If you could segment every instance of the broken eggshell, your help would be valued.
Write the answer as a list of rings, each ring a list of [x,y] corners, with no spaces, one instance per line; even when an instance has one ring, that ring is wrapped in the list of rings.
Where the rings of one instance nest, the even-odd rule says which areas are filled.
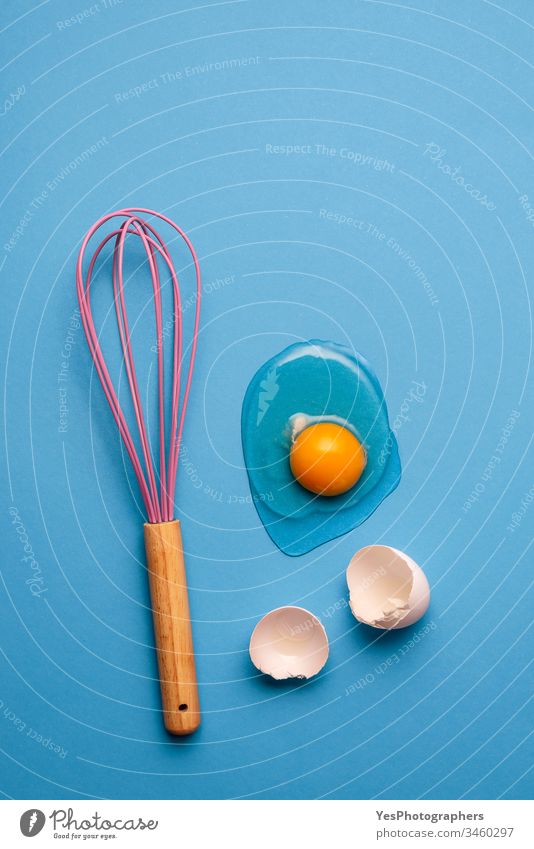
[[[285,606],[273,610],[264,616],[256,626],[251,636],[249,649],[251,660],[258,670],[278,680],[292,678],[307,679],[317,674],[325,664],[329,653],[327,636],[324,628],[318,619],[309,611],[303,608],[294,606]]]
[[[361,549],[353,556],[347,569],[347,581],[350,597],[349,601],[352,612],[356,619],[363,623],[379,629],[394,629],[407,627],[422,617],[428,608],[430,599],[430,588],[424,572],[409,556],[397,549],[383,545],[371,545]]]

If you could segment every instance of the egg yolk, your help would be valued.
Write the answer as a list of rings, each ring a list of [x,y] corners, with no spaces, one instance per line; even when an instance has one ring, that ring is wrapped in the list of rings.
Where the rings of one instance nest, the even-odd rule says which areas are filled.
[[[292,473],[302,486],[312,492],[326,496],[334,496],[347,492],[360,478],[366,465],[366,456],[365,449],[351,431],[340,425],[329,422],[321,422],[307,427],[299,434],[293,443],[290,454],[290,464]]]

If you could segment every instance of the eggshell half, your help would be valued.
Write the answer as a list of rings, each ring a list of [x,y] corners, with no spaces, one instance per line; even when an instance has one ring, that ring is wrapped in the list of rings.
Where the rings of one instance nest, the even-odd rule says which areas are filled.
[[[307,679],[317,674],[325,664],[329,653],[327,636],[324,628],[318,619],[309,611],[303,608],[294,606],[285,606],[273,610],[264,616],[256,626],[251,637],[249,649],[251,659],[256,668],[276,679],[285,679],[292,678]]]
[[[424,572],[409,556],[397,549],[383,545],[372,545],[363,548],[356,553],[351,560],[347,570],[347,580],[350,596],[350,606],[354,616],[361,622],[382,629],[395,629],[409,626],[422,617],[428,608],[430,599],[430,588]]]

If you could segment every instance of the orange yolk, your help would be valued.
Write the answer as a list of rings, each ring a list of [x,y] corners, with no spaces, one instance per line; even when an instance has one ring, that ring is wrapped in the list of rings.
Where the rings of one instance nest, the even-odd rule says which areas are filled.
[[[348,428],[329,422],[323,422],[308,426],[297,436],[291,448],[290,463],[292,473],[302,486],[312,492],[326,496],[333,496],[344,493],[354,486],[362,474],[366,465],[366,450]]]

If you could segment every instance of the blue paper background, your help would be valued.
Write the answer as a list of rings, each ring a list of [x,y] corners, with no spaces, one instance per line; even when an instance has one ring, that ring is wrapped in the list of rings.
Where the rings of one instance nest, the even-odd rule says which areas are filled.
[[[6,797],[301,798],[522,798],[531,795],[531,599],[532,551],[531,346],[532,222],[527,204],[534,204],[531,95],[534,10],[528,0],[371,2],[135,2],[2,2],[1,228],[4,425],[1,589],[1,790]],[[76,305],[74,263],[81,236],[95,219],[109,209],[136,204],[163,210],[188,231],[201,257],[205,292],[199,355],[185,435],[188,460],[180,470],[177,497],[187,553],[204,723],[197,736],[176,742],[162,731],[142,540],[142,516],[130,491],[114,425],[91,367],[81,328],[68,331]],[[403,479],[397,491],[356,531],[296,560],[279,553],[258,522],[243,467],[239,427],[241,400],[250,378],[263,361],[294,341],[312,337],[347,341],[371,361],[384,389],[403,460]],[[355,550],[372,541],[403,548],[424,566],[434,591],[428,617],[407,631],[381,636],[356,625],[346,605],[345,568]],[[322,674],[308,684],[276,684],[256,674],[247,657],[248,636],[264,611],[285,603],[304,605],[321,617],[331,640],[331,656]],[[38,561],[40,583],[26,584],[33,572],[26,555]],[[60,433],[59,387],[68,408]],[[57,383],[66,351],[70,352],[66,379]]]

